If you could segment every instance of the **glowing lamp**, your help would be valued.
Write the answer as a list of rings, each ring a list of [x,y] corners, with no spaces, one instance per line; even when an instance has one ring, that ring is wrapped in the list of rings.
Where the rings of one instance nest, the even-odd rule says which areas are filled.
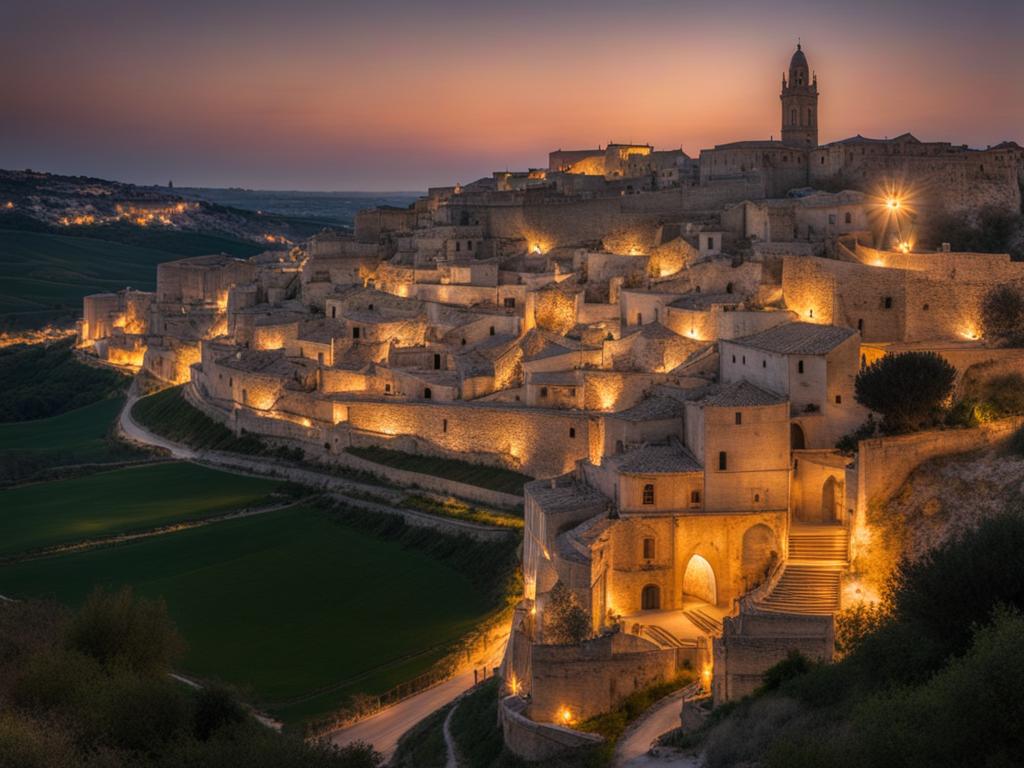
[[[898,243],[898,250],[903,253],[906,254],[910,253],[911,249],[911,244],[905,240]]]
[[[705,690],[710,690],[712,679],[712,675],[713,669],[711,663],[707,663],[703,665],[701,673],[701,681]]]
[[[886,207],[892,211],[896,211],[901,207],[901,203],[899,199],[895,197],[889,197],[886,202]]]
[[[559,709],[558,716],[558,720],[564,725],[568,725],[571,723],[573,718],[571,710],[567,707],[564,706]]]

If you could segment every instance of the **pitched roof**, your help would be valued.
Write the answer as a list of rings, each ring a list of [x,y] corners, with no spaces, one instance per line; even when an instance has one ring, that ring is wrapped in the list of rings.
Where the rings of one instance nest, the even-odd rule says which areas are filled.
[[[684,410],[684,402],[676,398],[663,395],[656,395],[644,399],[632,407],[613,414],[609,414],[609,418],[613,418],[633,422],[671,419],[680,416]]]
[[[827,353],[852,336],[856,331],[845,327],[798,322],[794,322],[776,326],[767,330],[748,336],[733,340],[733,343],[774,353],[787,354],[820,355]]]
[[[739,381],[719,388],[709,394],[701,402],[704,406],[719,407],[750,407],[776,405],[787,402],[787,398],[760,388],[746,381]]]
[[[638,474],[670,474],[701,471],[702,466],[687,448],[677,441],[673,441],[670,445],[649,445],[629,451],[616,461],[621,472]]]

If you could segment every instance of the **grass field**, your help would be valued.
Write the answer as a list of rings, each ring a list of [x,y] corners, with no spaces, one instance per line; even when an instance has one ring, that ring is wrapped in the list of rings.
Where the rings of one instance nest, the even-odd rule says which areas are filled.
[[[104,472],[78,478],[20,486],[0,491],[0,554],[7,555],[47,546],[159,526],[175,521],[198,518],[257,503],[279,486],[278,482],[221,472],[186,463],[165,463]]]
[[[259,246],[232,239],[198,233],[143,231],[132,233],[136,242],[125,243],[86,237],[79,237],[18,230],[0,230],[0,325],[25,327],[80,315],[82,298],[89,294],[117,290],[128,286],[144,290],[154,290],[157,264],[187,256],[226,251],[247,256],[260,251]]]
[[[349,447],[347,451],[364,459],[395,468],[448,479],[514,495],[522,496],[524,483],[531,481],[532,477],[510,470],[439,457],[417,455],[375,447]]]
[[[189,644],[184,667],[188,672],[232,683],[288,722],[326,712],[354,692],[380,692],[425,670],[441,655],[440,649],[404,662],[400,661],[458,638],[489,612],[487,601],[462,574],[421,552],[346,528],[316,509],[299,507],[143,540],[111,548],[22,563],[0,568],[0,594],[19,597],[50,596],[72,604],[80,603],[95,585],[131,585],[142,595],[165,598],[171,614]],[[343,680],[353,684],[290,706],[273,705]]]
[[[93,461],[107,452],[108,447],[104,439],[111,427],[124,402],[124,398],[109,398],[51,418],[9,423],[0,423],[0,455],[8,451],[29,451],[71,453],[79,457],[81,461]]]

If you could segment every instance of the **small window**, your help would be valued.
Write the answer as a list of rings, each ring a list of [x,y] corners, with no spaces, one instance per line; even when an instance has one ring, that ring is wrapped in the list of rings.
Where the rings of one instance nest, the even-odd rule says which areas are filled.
[[[467,241],[467,249],[471,251],[473,250],[473,242],[471,241]]]
[[[720,471],[727,471],[727,453],[724,451],[720,451],[718,458],[718,467]]]
[[[842,404],[842,396],[837,394],[836,396],[835,394],[835,404],[840,405]]]
[[[545,398],[548,396],[548,389],[546,386],[542,386],[540,390],[540,397]]]
[[[323,365],[324,363],[324,353],[322,352],[318,352],[317,354],[317,358],[318,364]]]
[[[927,303],[925,303],[922,308],[923,311],[928,311],[929,309],[929,304]]]
[[[761,499],[760,493],[755,492],[753,495],[753,502],[756,503],[760,503]]]
[[[654,488],[654,484],[644,484],[642,502],[645,505],[652,505],[655,503]]]
[[[715,238],[711,237],[709,237],[707,241],[707,249],[710,250],[714,250],[715,246]]]
[[[741,425],[742,423],[742,412],[736,412],[735,415],[735,424],[737,425]]]
[[[392,391],[392,386],[389,382],[385,384],[385,388],[384,390],[386,394],[390,394]]]
[[[448,430],[448,421],[447,419],[443,419],[442,430],[446,434]]]
[[[835,225],[836,223],[836,215],[834,214],[830,214],[829,213],[828,218],[829,225]]]
[[[643,538],[643,558],[647,560],[651,560],[655,558],[655,539],[651,538]]]
[[[571,427],[569,429],[569,436],[570,438],[574,438],[576,437],[576,433],[575,428]]]
[[[374,309],[374,305],[373,303],[369,303],[368,305],[368,309],[369,311],[373,311]]]
[[[243,388],[242,392],[242,396],[243,404],[248,404],[248,394],[247,389]]]
[[[438,371],[441,367],[441,355],[438,353],[434,353],[433,358],[433,368]]]
[[[642,313],[638,312],[636,316],[636,325],[642,325],[643,320],[642,317]]]
[[[516,301],[514,297],[504,297],[504,308],[515,308],[516,304]]]
[[[732,363],[735,364],[736,362],[736,356],[734,355],[732,355]]]
[[[332,305],[331,310],[331,316],[332,318],[336,318],[337,314],[337,307]]]
[[[891,309],[893,305],[893,301],[892,297],[885,297],[884,300],[884,308],[887,309]]]
[[[494,337],[495,333],[495,326],[490,326],[489,329],[489,335]]]
[[[762,360],[762,367],[765,368],[766,368],[766,360]]]
[[[690,504],[699,504],[701,500],[701,492],[698,490],[692,490],[690,496]]]
[[[728,294],[732,294],[734,289],[733,283],[729,282],[726,286],[726,293]]]
[[[423,389],[423,398],[426,399],[432,399],[432,392],[431,388],[427,387]]]
[[[864,323],[863,319],[858,319],[857,324],[857,329],[859,332],[863,332]]]
[[[360,337],[360,328],[358,327],[353,327],[352,332],[352,338],[355,339],[359,339]]]
[[[804,373],[804,361],[799,359],[798,364],[798,371],[799,375]]]
[[[844,219],[846,224],[852,224],[852,215],[850,212],[846,212],[845,215]],[[824,161],[824,158],[821,159]]]
[[[461,249],[461,243],[458,241],[456,241],[455,246],[456,244],[456,249],[455,247],[456,252],[459,252]]]
[[[746,363],[746,359],[744,354],[742,357],[742,364],[745,365]]]

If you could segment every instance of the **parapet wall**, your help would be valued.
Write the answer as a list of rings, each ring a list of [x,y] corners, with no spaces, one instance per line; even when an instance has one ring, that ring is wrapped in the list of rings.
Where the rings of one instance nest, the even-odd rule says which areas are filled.
[[[1001,443],[1024,426],[1024,417],[1016,417],[987,423],[972,429],[933,430],[906,435],[877,438],[860,442],[856,467],[858,476],[858,520],[863,522],[868,506],[885,502],[896,492],[915,468],[925,461],[936,457],[967,452]]]

